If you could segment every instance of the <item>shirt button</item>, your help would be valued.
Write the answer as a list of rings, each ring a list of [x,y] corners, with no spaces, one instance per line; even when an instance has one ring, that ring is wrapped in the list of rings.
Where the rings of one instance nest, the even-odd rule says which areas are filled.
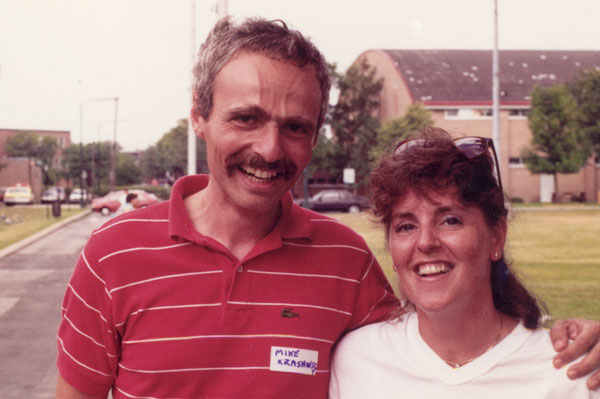
[[[237,269],[237,270],[239,273],[243,272],[244,269],[243,266],[240,265]]]

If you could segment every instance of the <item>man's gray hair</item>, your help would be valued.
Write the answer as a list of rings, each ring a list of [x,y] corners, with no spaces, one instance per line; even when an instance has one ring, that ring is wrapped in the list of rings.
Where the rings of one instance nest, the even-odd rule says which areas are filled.
[[[323,123],[329,100],[330,80],[328,67],[324,57],[316,47],[298,31],[289,29],[282,20],[270,21],[260,18],[248,19],[236,27],[230,18],[226,17],[220,20],[211,31],[199,50],[197,63],[194,68],[194,111],[200,114],[207,121],[212,108],[212,100],[214,81],[216,76],[226,63],[241,51],[255,52],[273,59],[290,61],[299,67],[307,66],[314,68],[314,72],[321,89],[321,102],[320,111],[317,123],[317,131]]]

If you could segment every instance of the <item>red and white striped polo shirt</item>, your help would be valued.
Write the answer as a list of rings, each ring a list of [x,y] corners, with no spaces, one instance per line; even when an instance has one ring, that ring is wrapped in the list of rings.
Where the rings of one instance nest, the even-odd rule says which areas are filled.
[[[195,231],[184,207],[183,198],[205,187],[208,176],[188,176],[177,181],[170,201],[121,215],[94,231],[81,255],[67,289],[63,306],[63,319],[58,335],[58,366],[61,376],[76,389],[89,394],[103,394],[113,388],[113,398],[326,398],[330,371],[330,351],[343,333],[359,326],[384,319],[397,301],[377,262],[361,237],[334,220],[294,205],[289,195],[282,199],[282,215],[275,229],[260,241],[240,262],[220,243]]]

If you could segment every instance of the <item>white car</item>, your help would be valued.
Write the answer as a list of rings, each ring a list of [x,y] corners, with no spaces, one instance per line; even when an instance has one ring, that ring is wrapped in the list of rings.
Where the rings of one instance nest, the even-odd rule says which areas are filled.
[[[79,188],[74,188],[71,192],[69,196],[69,202],[72,203],[78,203],[82,201],[82,199],[84,199],[90,195],[85,191],[87,190],[83,190],[83,196],[82,194],[82,190]]]
[[[42,203],[50,203],[54,202],[58,200],[61,202],[65,202],[65,193],[63,188],[51,188],[46,190],[45,190],[42,195],[42,200],[41,198]]]

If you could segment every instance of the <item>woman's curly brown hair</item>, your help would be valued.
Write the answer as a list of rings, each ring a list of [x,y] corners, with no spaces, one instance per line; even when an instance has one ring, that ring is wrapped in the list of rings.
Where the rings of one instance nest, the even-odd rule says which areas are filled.
[[[475,206],[481,210],[489,227],[493,227],[500,223],[505,223],[508,212],[505,206],[504,197],[494,175],[495,166],[493,158],[488,151],[470,159],[456,147],[450,134],[443,129],[430,127],[422,132],[400,150],[387,152],[380,160],[370,175],[370,190],[371,212],[385,230],[387,243],[393,209],[396,203],[404,198],[410,191],[426,197],[433,192],[442,192],[455,189],[459,199],[465,206]],[[503,253],[501,259],[491,263],[491,284],[495,307],[505,314],[522,319],[528,328],[539,327],[543,306],[526,289],[508,268]]]

